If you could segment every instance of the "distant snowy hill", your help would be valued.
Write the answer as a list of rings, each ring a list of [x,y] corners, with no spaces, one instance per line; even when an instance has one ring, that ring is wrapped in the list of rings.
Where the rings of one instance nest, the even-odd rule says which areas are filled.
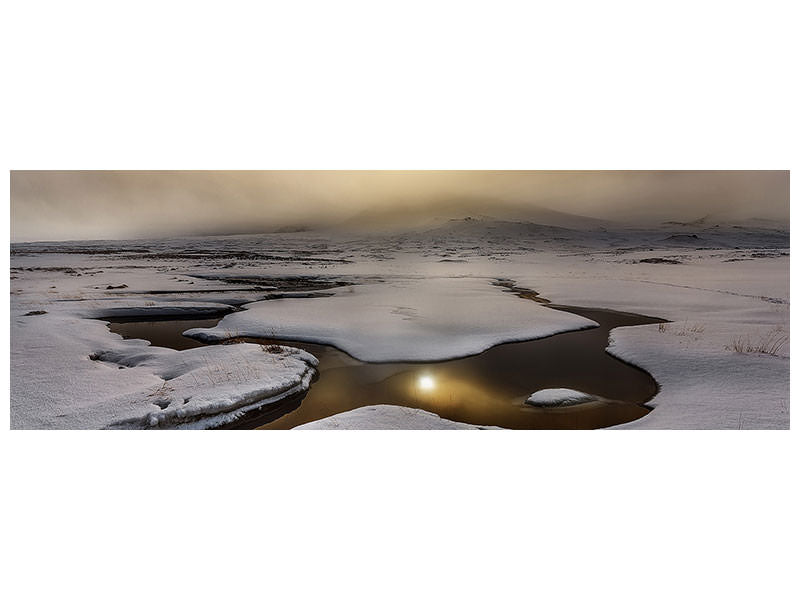
[[[469,217],[477,220],[518,221],[532,222],[543,225],[581,229],[594,229],[610,225],[611,222],[536,206],[521,207],[500,202],[460,199],[447,203],[438,203],[433,206],[421,206],[395,205],[365,210],[335,225],[334,229],[344,231],[354,231],[409,230],[439,226],[452,220],[460,220]]]
[[[306,231],[223,236],[205,236],[152,240],[111,240],[11,243],[11,256],[34,253],[57,253],[75,255],[109,254],[120,257],[146,256],[150,258],[215,258],[235,260],[291,260],[297,262],[350,262],[360,251],[373,258],[392,251],[417,249],[424,254],[439,254],[449,260],[509,252],[552,250],[565,251],[606,250],[616,252],[655,249],[788,249],[790,240],[788,226],[776,221],[756,219],[715,223],[708,217],[691,222],[670,221],[650,226],[634,226],[544,210],[538,214],[544,221],[509,219],[477,214],[454,217],[430,217],[412,227],[407,219],[404,225],[381,229],[359,228],[314,229]]]
[[[650,227],[637,227],[605,222],[603,226],[593,223],[591,227],[571,227],[516,220],[501,220],[484,216],[468,216],[460,219],[434,219],[428,226],[383,234],[387,240],[403,245],[417,244],[432,248],[441,245],[453,247],[503,247],[530,250],[561,247],[565,250],[600,249],[670,248],[691,249],[775,248],[789,248],[789,229],[726,224],[679,224],[667,223]]]

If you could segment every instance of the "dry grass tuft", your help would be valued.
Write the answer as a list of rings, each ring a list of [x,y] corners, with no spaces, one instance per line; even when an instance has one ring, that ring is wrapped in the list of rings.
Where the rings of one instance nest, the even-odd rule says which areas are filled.
[[[262,351],[271,354],[283,354],[284,350],[282,346],[275,344],[261,344],[260,346]]]
[[[779,356],[789,340],[789,334],[780,326],[774,328],[757,340],[751,341],[750,336],[739,336],[733,339],[731,343],[725,346],[726,349],[737,353],[756,353]]]
[[[675,335],[682,336],[690,336],[702,334],[705,330],[705,326],[701,324],[697,323],[693,324],[689,324],[688,321],[685,321],[681,329],[675,332]]]
[[[678,329],[670,327],[668,323],[660,323],[657,330],[661,333],[670,333],[677,336],[689,336],[697,338],[705,331],[705,327],[703,324],[697,323],[690,324],[687,319],[683,324],[680,324]]]

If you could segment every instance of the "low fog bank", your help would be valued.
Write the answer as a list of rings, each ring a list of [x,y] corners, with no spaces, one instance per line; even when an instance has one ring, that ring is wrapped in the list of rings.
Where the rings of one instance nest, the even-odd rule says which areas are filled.
[[[364,232],[429,227],[448,220],[469,217],[528,222],[581,229],[621,226],[652,226],[667,222],[689,223],[762,224],[789,228],[789,175],[787,171],[583,171],[579,172],[401,171],[269,171],[95,172],[17,171],[11,173],[11,238],[13,242],[75,239],[126,239],[315,230]]]

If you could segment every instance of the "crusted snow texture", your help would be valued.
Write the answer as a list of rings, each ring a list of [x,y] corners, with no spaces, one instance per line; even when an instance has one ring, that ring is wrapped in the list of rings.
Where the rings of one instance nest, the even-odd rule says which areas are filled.
[[[495,427],[476,426],[444,419],[433,413],[419,409],[390,405],[377,405],[362,407],[299,426],[293,429],[320,430],[340,429],[355,430],[455,430],[500,429]]]
[[[594,396],[578,391],[566,388],[550,388],[540,390],[530,395],[525,402],[527,404],[539,407],[554,407],[575,405],[590,402],[596,399]]]
[[[466,278],[396,279],[382,284],[362,285],[339,289],[333,297],[322,299],[269,300],[248,305],[247,310],[228,315],[213,329],[189,329],[187,336],[207,341],[221,340],[235,335],[315,342],[332,345],[365,362],[435,361],[462,357],[477,354],[499,343],[534,339],[562,332],[596,326],[596,322],[568,313],[555,311],[503,291],[486,279]]]
[[[154,347],[141,340],[124,340],[108,331],[104,323],[66,315],[50,314],[27,317],[12,313],[11,382],[11,423],[13,428],[31,429],[36,428],[208,428],[232,421],[247,410],[307,391],[318,360],[300,349],[283,347],[279,353],[265,352],[257,344],[238,344],[198,348],[179,352],[171,349]]]

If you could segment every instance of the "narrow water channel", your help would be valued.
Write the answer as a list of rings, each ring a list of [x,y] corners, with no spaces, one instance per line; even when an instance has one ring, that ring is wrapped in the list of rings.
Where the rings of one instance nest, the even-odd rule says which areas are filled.
[[[252,413],[233,424],[231,428],[287,429],[359,407],[380,404],[390,404],[424,409],[454,421],[519,429],[589,429],[606,427],[637,419],[650,411],[644,404],[658,392],[658,385],[647,372],[613,357],[605,351],[611,328],[659,323],[664,319],[601,309],[548,305],[551,309],[567,311],[595,321],[600,327],[560,334],[536,340],[498,345],[476,356],[435,363],[364,363],[335,348],[325,345],[274,340],[247,340],[283,344],[303,348],[319,358],[319,375],[304,398],[294,398]],[[195,327],[214,327],[220,318],[185,320],[117,320],[110,323],[110,330],[124,337],[145,339],[156,345],[182,350],[204,344],[183,336],[182,332]],[[603,399],[566,407],[541,408],[526,405],[524,401],[531,393],[544,388],[571,388]]]

